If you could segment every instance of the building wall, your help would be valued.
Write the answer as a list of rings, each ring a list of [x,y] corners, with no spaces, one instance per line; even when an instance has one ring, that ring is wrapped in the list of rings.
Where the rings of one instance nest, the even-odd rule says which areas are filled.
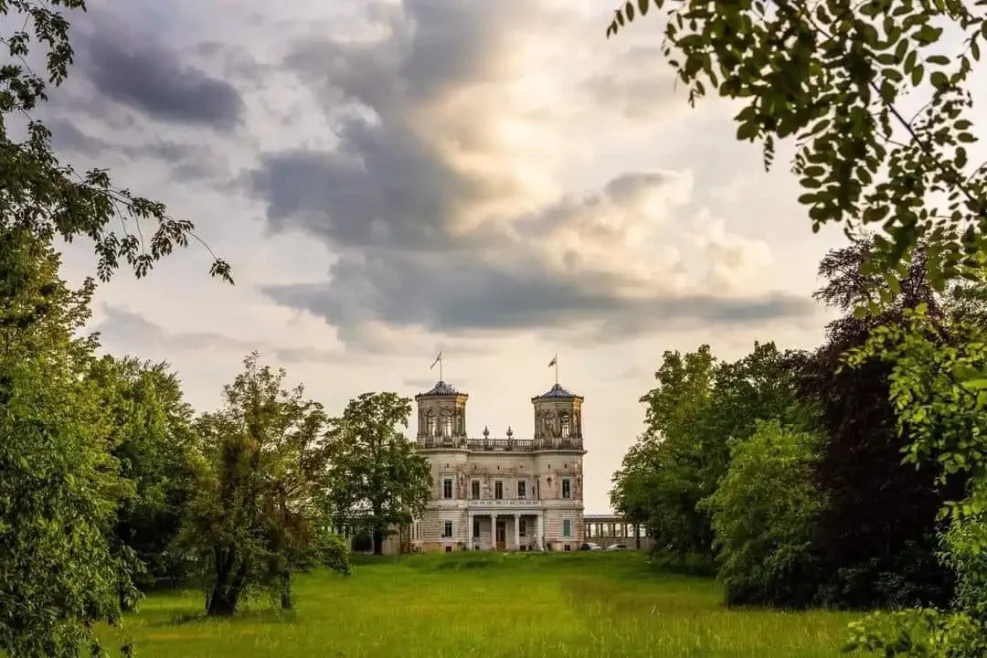
[[[473,481],[479,481],[481,501],[495,501],[496,482],[503,482],[503,501],[519,500],[517,482],[522,479],[526,482],[525,500],[538,501],[538,505],[524,508],[505,507],[501,513],[509,518],[507,535],[508,545],[513,544],[513,513],[528,515],[526,532],[529,538],[535,535],[537,525],[533,515],[542,512],[544,537],[551,550],[564,550],[564,544],[570,544],[573,549],[583,541],[582,456],[575,453],[540,452],[536,453],[493,451],[474,452],[462,450],[426,451],[433,478],[432,499],[420,521],[420,536],[413,541],[420,551],[460,550],[478,543],[482,548],[492,545],[489,517],[483,509],[474,508],[473,512],[480,521],[480,537],[475,541],[467,521]],[[445,478],[452,478],[453,499],[443,499],[444,482]],[[445,520],[453,523],[452,538],[442,537]],[[568,478],[570,498],[562,499],[563,483]],[[571,523],[571,537],[563,537],[565,519]]]

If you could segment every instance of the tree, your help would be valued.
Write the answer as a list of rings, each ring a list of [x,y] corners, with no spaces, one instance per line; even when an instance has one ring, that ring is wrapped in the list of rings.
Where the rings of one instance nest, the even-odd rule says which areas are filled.
[[[987,251],[987,165],[971,161],[966,148],[978,139],[972,134],[973,101],[967,87],[974,64],[980,60],[982,42],[987,36],[987,17],[980,2],[892,0],[829,0],[823,3],[809,0],[679,0],[638,0],[621,5],[607,29],[607,36],[615,35],[638,16],[666,9],[665,53],[680,80],[688,86],[692,104],[708,90],[745,104],[735,117],[738,141],[761,141],[766,169],[772,165],[778,140],[795,139],[796,154],[792,168],[805,192],[798,199],[806,207],[814,230],[829,222],[844,222],[849,234],[863,226],[879,224],[883,233],[875,239],[875,271],[886,276],[889,293],[907,272],[910,253],[922,238],[931,246],[927,254],[928,277],[937,291],[962,272],[978,270]],[[916,91],[928,100],[917,114],[910,117],[895,103]],[[964,35],[964,51],[952,58],[943,53],[943,35],[950,33]]]
[[[57,277],[58,262],[50,250],[56,237],[92,239],[98,259],[97,274],[104,281],[125,261],[140,278],[160,259],[195,237],[191,223],[170,218],[161,204],[114,189],[106,172],[97,168],[81,175],[53,156],[48,129],[31,114],[47,97],[48,89],[65,81],[73,57],[68,22],[58,9],[85,10],[84,0],[8,0],[0,3],[0,15],[11,28],[0,39],[10,56],[0,69],[0,239],[5,277],[0,298],[5,346],[2,389],[4,398],[0,523],[1,538],[0,645],[15,655],[73,656],[89,639],[93,621],[118,616],[118,591],[131,598],[129,568],[108,554],[102,529],[126,488],[116,475],[102,414],[90,385],[81,382],[95,342],[73,341],[71,331],[81,329],[93,287],[90,281],[78,292],[69,291]],[[9,132],[12,118],[28,119],[26,138],[20,141]],[[38,75],[26,62],[31,53],[44,55],[46,70]],[[215,258],[211,274],[231,281],[229,264]],[[123,223],[123,236],[108,229],[117,219]],[[29,567],[12,569],[16,561]]]
[[[224,389],[225,407],[219,412],[204,415],[198,422],[205,458],[198,486],[198,494],[190,504],[181,543],[196,552],[204,569],[207,614],[211,616],[233,616],[242,595],[264,589],[278,593],[283,608],[291,607],[291,572],[308,565],[328,524],[319,505],[325,486],[327,450],[323,440],[326,418],[320,404],[305,399],[301,385],[290,392],[282,388],[286,373],[259,366],[256,353],[244,359],[244,372]]]
[[[93,363],[87,374],[103,399],[103,405],[110,415],[114,449],[113,454],[120,463],[122,477],[133,482],[136,495],[123,501],[117,512],[115,535],[120,545],[130,547],[145,565],[148,578],[139,583],[148,587],[162,579],[175,583],[184,575],[187,566],[179,553],[173,550],[173,543],[179,532],[184,509],[194,490],[197,441],[192,427],[194,410],[183,399],[180,383],[166,363],[152,364],[131,358],[118,359],[107,355]]]
[[[715,450],[707,452],[705,426],[711,404],[716,362],[707,344],[691,353],[665,352],[662,364],[655,374],[658,385],[640,399],[646,406],[645,432],[638,443],[628,454],[615,478],[617,483],[611,495],[619,510],[632,511],[638,518],[646,516],[649,533],[656,539],[655,551],[679,561],[691,555],[706,557],[711,553],[712,533],[706,515],[697,511],[696,504],[710,493],[708,486],[715,486],[715,476],[709,480],[710,464],[718,461]]]
[[[879,315],[861,315],[854,312],[882,287],[882,278],[865,271],[870,242],[860,241],[848,247],[831,251],[821,262],[818,275],[826,282],[814,297],[845,314],[827,325],[827,339],[806,367],[802,387],[805,398],[816,400],[825,437],[814,478],[828,502],[820,515],[816,543],[830,577],[822,600],[829,605],[862,608],[923,604],[945,604],[951,595],[950,574],[937,562],[937,512],[944,502],[963,491],[960,482],[948,487],[937,486],[935,470],[902,464],[902,451],[910,439],[898,433],[895,409],[890,399],[892,365],[875,359],[854,368],[841,368],[845,352],[862,347],[877,327],[902,326],[906,309],[928,303],[940,319],[945,313],[941,300],[928,283],[921,251],[917,252],[907,277],[902,279],[893,303],[885,306]]]
[[[79,292],[70,290],[58,277],[59,259],[47,245],[26,229],[0,229],[0,409],[0,569],[0,649],[19,657],[75,657],[90,641],[90,628],[96,621],[118,621],[121,599],[129,603],[137,597],[129,575],[128,556],[112,552],[109,540],[120,499],[132,495],[132,486],[119,476],[119,464],[110,451],[114,448],[112,427],[93,381],[84,376],[93,363],[94,338],[74,338],[88,318],[93,284],[88,280]]]
[[[742,440],[754,433],[758,419],[780,418],[788,422],[801,422],[802,411],[798,402],[797,375],[806,356],[798,352],[780,352],[773,343],[755,344],[752,353],[735,362],[717,362],[706,345],[691,353],[666,352],[661,366],[655,375],[659,385],[640,400],[647,405],[645,434],[625,457],[622,468],[615,476],[615,486],[610,495],[615,508],[637,520],[647,518],[646,524],[662,551],[679,560],[691,555],[712,559],[713,532],[709,512],[699,504],[714,493],[730,462],[729,440]]]
[[[717,489],[704,503],[711,512],[719,565],[718,577],[724,583],[728,604],[778,605],[789,607],[802,607],[814,603],[819,575],[819,560],[813,545],[816,518],[825,504],[813,480],[814,463],[818,457],[821,440],[818,434],[783,427],[777,419],[758,423],[755,432],[748,439],[731,441],[731,459],[728,471]]]
[[[953,657],[981,656],[987,648],[987,601],[984,586],[987,581],[987,564],[983,558],[987,544],[987,444],[987,332],[982,324],[965,316],[941,318],[933,316],[925,303],[906,310],[903,324],[878,327],[865,345],[851,352],[846,362],[855,368],[876,358],[894,365],[890,396],[898,411],[899,430],[909,438],[904,450],[906,463],[936,463],[940,483],[946,483],[953,474],[966,474],[965,498],[946,502],[942,512],[952,522],[943,537],[943,558],[957,576],[957,596],[948,610],[914,609],[890,618],[877,614],[852,625],[852,636],[849,648],[883,652],[887,655],[911,655]]]
[[[341,416],[330,420],[327,436],[330,467],[330,495],[335,518],[351,526],[363,524],[372,532],[375,553],[379,555],[392,525],[408,523],[423,510],[430,497],[432,480],[428,462],[397,428],[407,427],[411,409],[411,401],[394,393],[363,393],[349,402]]]
[[[57,235],[69,241],[77,237],[86,237],[94,241],[100,280],[108,280],[122,260],[131,266],[138,277],[146,275],[157,260],[171,253],[176,246],[185,247],[190,239],[198,240],[191,222],[170,218],[162,204],[113,188],[106,170],[94,169],[80,175],[70,166],[61,164],[52,152],[49,131],[42,122],[32,118],[32,110],[48,99],[49,86],[58,86],[66,79],[74,54],[69,38],[69,21],[54,8],[60,5],[69,10],[86,11],[86,0],[61,0],[51,3],[34,0],[9,0],[0,4],[0,16],[10,17],[5,23],[22,27],[0,40],[8,49],[10,59],[0,70],[0,217],[3,227],[27,230],[49,245]],[[20,115],[28,119],[28,138],[23,142],[14,141],[8,131],[9,115]],[[43,50],[46,57],[46,75],[35,73],[26,62],[33,42]],[[230,264],[214,256],[211,273],[232,283]],[[149,221],[156,225],[146,244],[143,236],[146,229],[133,226]],[[120,219],[125,233],[121,236],[107,229],[111,223]]]

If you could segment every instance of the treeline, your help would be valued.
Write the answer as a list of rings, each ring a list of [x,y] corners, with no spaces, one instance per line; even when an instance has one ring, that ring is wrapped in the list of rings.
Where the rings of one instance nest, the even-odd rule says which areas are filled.
[[[27,230],[0,229],[0,648],[12,656],[76,656],[89,640],[92,623],[116,619],[139,599],[141,590],[157,585],[196,582],[202,586],[208,615],[231,615],[245,595],[269,593],[290,609],[292,574],[320,565],[348,574],[348,549],[335,530],[342,525],[367,533],[379,548],[391,524],[406,521],[425,504],[431,484],[427,463],[397,429],[408,424],[410,401],[393,393],[367,393],[351,401],[339,417],[331,417],[299,387],[286,391],[285,372],[259,364],[256,354],[245,358],[243,371],[225,389],[220,410],[199,414],[184,400],[179,380],[167,365],[98,354],[98,337],[83,335],[94,286],[90,280],[77,292],[58,277],[59,258],[46,242]]]
[[[611,493],[613,506],[630,520],[645,524],[656,539],[655,551],[664,561],[716,569],[730,604],[763,604],[787,607],[826,606],[849,608],[946,606],[954,599],[955,574],[939,557],[944,526],[939,513],[948,502],[964,499],[967,474],[959,467],[946,475],[933,451],[906,462],[913,440],[897,412],[904,404],[891,396],[900,363],[880,358],[860,358],[848,365],[846,356],[867,347],[869,339],[895,328],[905,332],[916,309],[941,330],[934,347],[947,350],[963,339],[948,328],[971,322],[984,326],[984,305],[959,286],[938,295],[929,284],[923,255],[919,251],[896,291],[888,291],[885,276],[868,274],[868,240],[829,253],[818,269],[825,284],[814,296],[843,315],[828,325],[824,344],[811,351],[781,350],[772,343],[755,344],[753,352],[734,362],[719,361],[706,345],[691,353],[666,352],[656,375],[657,385],[640,400],[646,405],[646,430],[625,457]],[[860,312],[883,294],[884,302],[876,313]]]

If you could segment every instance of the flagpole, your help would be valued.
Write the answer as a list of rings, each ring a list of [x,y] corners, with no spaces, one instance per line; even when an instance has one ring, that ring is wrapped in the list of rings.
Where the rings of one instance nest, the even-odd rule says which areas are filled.
[[[554,361],[555,375],[555,384],[558,385],[559,383],[558,366],[558,362],[557,355],[556,353]]]
[[[440,381],[444,381],[444,362],[442,357],[442,353],[440,352],[439,358],[440,374]]]

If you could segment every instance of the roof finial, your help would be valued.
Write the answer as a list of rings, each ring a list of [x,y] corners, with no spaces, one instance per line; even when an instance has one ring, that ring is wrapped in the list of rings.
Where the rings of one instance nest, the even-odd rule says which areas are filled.
[[[484,439],[486,439],[488,438],[490,433],[488,428],[489,427],[485,426],[483,432]]]

